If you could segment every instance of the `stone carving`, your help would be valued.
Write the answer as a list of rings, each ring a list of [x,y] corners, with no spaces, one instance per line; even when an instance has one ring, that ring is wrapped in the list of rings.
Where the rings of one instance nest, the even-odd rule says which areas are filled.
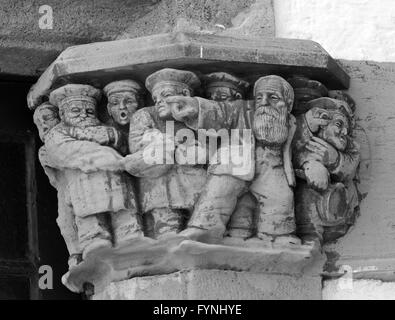
[[[220,72],[217,72],[204,75],[205,94],[206,98],[216,101],[231,101],[243,99],[246,99],[246,92],[249,87],[249,83],[228,73]],[[240,238],[247,238],[252,236],[255,229],[254,220],[255,217],[256,199],[252,194],[249,190],[238,199],[237,204],[227,228],[225,235]]]
[[[204,75],[203,80],[204,89],[206,98],[211,100],[218,101],[230,101],[242,99],[245,99],[247,90],[249,86],[248,82],[245,81],[228,73],[222,72],[216,72]]]
[[[286,80],[291,84],[294,90],[295,98],[294,107],[292,113],[296,116],[306,112],[306,103],[312,100],[322,97],[328,96],[328,90],[320,81],[312,80],[304,76],[300,75],[295,75]]]
[[[296,203],[296,217],[298,228],[298,234],[306,239],[332,240],[344,234],[354,219],[354,210],[358,204],[358,196],[356,187],[353,180],[359,163],[359,147],[352,135],[352,125],[353,111],[348,104],[344,101],[324,97],[310,101],[306,105],[307,113],[297,116],[297,129],[293,143],[294,165],[297,173],[300,178],[295,189]]]
[[[66,50],[46,71],[29,93],[28,106],[35,110],[34,119],[44,144],[39,151],[40,161],[51,183],[58,191],[58,223],[70,254],[69,270],[61,280],[72,291],[82,292],[86,283],[93,283],[96,292],[111,282],[144,275],[152,275],[196,268],[294,274],[322,272],[320,244],[344,234],[355,217],[358,203],[355,174],[359,163],[358,134],[353,133],[355,103],[349,95],[340,90],[349,87],[349,76],[321,47],[309,41],[276,39],[252,39],[218,35],[177,33],[156,35],[152,37],[78,46]],[[107,115],[98,114],[96,109],[103,92],[107,97]],[[154,105],[143,105],[143,93],[150,92]],[[94,83],[98,88],[81,84],[70,84],[57,88],[67,80],[73,83]],[[247,81],[256,81],[251,89]],[[288,82],[277,75],[287,75]],[[39,104],[49,96],[49,103]],[[170,69],[177,66],[186,70]]]
[[[121,134],[122,142],[119,144],[123,147],[122,154],[124,155],[128,154],[128,139],[130,123],[130,118],[143,103],[142,97],[143,89],[139,83],[133,80],[121,80],[112,82],[106,85],[103,90],[107,97],[108,102],[107,105],[107,109],[110,119],[108,125],[116,128]]]
[[[240,145],[247,156],[243,164],[243,170],[238,170],[234,162],[220,163],[209,167],[210,174],[191,218],[188,223],[188,227],[182,234],[196,240],[211,242],[217,242],[221,240],[225,232],[227,224],[236,206],[238,197],[249,189],[257,200],[258,208],[257,236],[262,239],[274,240],[280,243],[299,243],[298,239],[291,234],[295,231],[295,225],[293,207],[293,193],[290,187],[294,185],[294,178],[290,158],[290,146],[295,128],[294,118],[290,113],[293,103],[293,89],[284,79],[278,76],[268,76],[258,79],[254,86],[254,94],[255,100],[252,104],[241,100],[232,103],[211,101],[200,98],[182,97],[175,97],[166,99],[167,103],[172,104],[172,114],[174,118],[184,122],[192,129],[237,129],[242,131],[236,144],[229,146],[231,155],[238,151]],[[254,137],[250,135],[252,129]]]
[[[206,179],[206,171],[202,165],[198,164],[193,165],[183,164],[181,160],[190,148],[200,148],[199,144],[194,136],[184,141],[183,129],[187,129],[184,123],[173,119],[170,107],[165,101],[166,98],[177,95],[192,96],[200,84],[198,77],[192,72],[166,68],[158,71],[146,78],[146,87],[151,94],[155,105],[138,110],[132,117],[130,123],[129,141],[130,155],[125,160],[126,170],[139,178],[140,201],[147,235],[154,238],[175,234],[182,230]],[[160,155],[160,159],[149,159],[146,154],[151,153]],[[174,126],[169,128],[168,123]],[[166,120],[173,120],[171,123]]]
[[[101,91],[88,85],[69,84],[52,91],[50,95],[50,102],[59,108],[61,122],[48,132],[45,139],[45,146],[47,153],[47,166],[59,171],[62,176],[61,187],[65,196],[65,204],[74,215],[77,232],[79,246],[84,258],[93,250],[105,247],[112,247],[113,243],[117,244],[142,235],[134,194],[129,176],[122,172],[122,158],[118,151],[122,144],[121,133],[113,127],[102,124],[97,117],[96,105],[101,96]]]
[[[39,160],[52,186],[57,189],[58,207],[58,212],[57,223],[64,240],[69,253],[68,263],[70,267],[77,265],[82,259],[82,254],[79,243],[77,233],[77,228],[75,222],[75,216],[72,207],[67,203],[67,199],[69,198],[66,179],[63,171],[52,167],[50,163],[45,145],[39,149]],[[41,105],[35,110],[33,118],[39,132],[39,136],[44,144],[46,140],[46,137],[51,129],[60,123],[58,108],[47,102]]]
[[[343,235],[353,220],[358,200],[354,179],[359,161],[359,150],[352,133],[355,104],[348,95],[340,91],[328,91],[320,82],[297,76],[290,80],[295,89],[298,108],[293,115],[294,91],[290,84],[278,75],[262,76],[253,84],[253,100],[247,100],[249,83],[227,72],[215,72],[201,76],[205,99],[197,96],[201,83],[197,75],[189,71],[166,68],[147,76],[145,83],[155,105],[141,108],[143,87],[134,80],[121,80],[108,83],[102,88],[108,99],[107,110],[111,119],[104,124],[98,117],[96,107],[101,98],[101,91],[89,85],[69,84],[51,91],[49,101],[36,108],[34,119],[44,144],[39,153],[40,161],[52,184],[58,191],[59,226],[70,254],[69,271],[61,280],[73,291],[81,291],[87,281],[102,289],[109,282],[139,275],[165,273],[192,267],[238,270],[300,273],[318,253],[317,243]]]

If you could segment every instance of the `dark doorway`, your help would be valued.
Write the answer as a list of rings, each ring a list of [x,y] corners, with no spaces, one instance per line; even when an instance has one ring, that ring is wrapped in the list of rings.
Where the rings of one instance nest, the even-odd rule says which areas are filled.
[[[72,293],[65,288],[61,282],[61,277],[67,270],[68,253],[56,223],[57,213],[57,198],[56,191],[50,184],[38,160],[37,152],[41,144],[37,131],[32,120],[32,112],[28,110],[26,103],[26,97],[32,82],[3,78],[0,82],[0,299],[80,299],[80,295]],[[38,269],[43,265],[51,266],[53,273],[53,289],[41,290],[38,285],[40,275]]]

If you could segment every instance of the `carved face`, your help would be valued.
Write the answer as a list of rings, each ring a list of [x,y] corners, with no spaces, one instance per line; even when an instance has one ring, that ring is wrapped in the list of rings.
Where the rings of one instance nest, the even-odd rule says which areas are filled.
[[[44,108],[37,109],[34,115],[34,122],[36,125],[38,129],[39,135],[41,140],[44,142],[46,134],[48,133],[48,131],[58,124],[60,121],[57,110],[55,107],[51,108],[52,107],[42,107]]]
[[[285,99],[282,88],[282,85],[275,81],[270,81],[256,90],[255,99],[255,107],[256,109],[254,115],[253,127],[255,136],[257,139],[269,144],[280,145],[284,143],[288,136],[288,113],[289,107]]]
[[[125,125],[129,124],[131,116],[134,114],[138,107],[138,101],[135,93],[131,92],[119,92],[111,94],[108,98],[108,112],[115,122],[121,125]]]
[[[333,146],[340,151],[344,151],[347,146],[347,138],[349,127],[348,120],[346,116],[340,113],[336,112],[329,115],[331,119],[327,126],[322,127],[318,133],[318,136],[329,143]]]
[[[178,95],[190,96],[191,94],[189,90],[181,88],[177,86],[169,84],[165,84],[163,85],[159,85],[153,90],[152,97],[155,104],[155,108],[158,114],[161,119],[166,120],[172,119],[171,110],[170,106],[165,102],[165,98]]]
[[[242,99],[242,95],[238,92],[230,88],[226,87],[210,87],[206,89],[206,94],[209,99],[216,101],[231,101],[239,99]]]
[[[74,100],[69,102],[63,107],[64,109],[62,113],[62,119],[65,124],[70,126],[83,127],[95,126],[101,124],[97,117],[96,108],[94,102],[83,100]]]

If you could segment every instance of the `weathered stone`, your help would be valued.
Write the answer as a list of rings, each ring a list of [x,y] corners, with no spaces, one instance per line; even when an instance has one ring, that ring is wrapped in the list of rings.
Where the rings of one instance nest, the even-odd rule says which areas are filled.
[[[54,186],[65,189],[63,194],[74,227],[68,229],[78,240],[76,253],[71,253],[69,270],[61,280],[71,291],[80,292],[90,283],[100,293],[111,283],[135,277],[164,274],[191,269],[213,269],[293,276],[293,280],[302,276],[319,274],[323,263],[319,242],[307,237],[303,241],[296,236],[293,189],[296,182],[291,160],[292,144],[297,127],[295,117],[291,114],[294,101],[294,88],[281,76],[299,74],[303,77],[317,76],[328,85],[337,88],[349,85],[346,73],[317,44],[301,41],[221,36],[208,33],[172,33],[143,38],[72,47],[66,50],[45,72],[29,93],[28,101],[31,108],[48,95],[51,103],[59,107],[60,124],[48,130],[45,140],[46,162],[42,165],[64,174],[64,179]],[[323,136],[321,148],[309,142],[310,152],[327,167],[344,166],[337,141]],[[96,87],[104,87],[110,119],[104,125],[96,108],[102,92]],[[141,104],[142,81],[151,95],[153,104],[137,110]],[[313,132],[330,120],[329,110],[313,107],[329,114],[316,123],[311,120],[308,125]],[[227,150],[229,159],[218,158],[212,163],[212,152],[217,155]],[[340,104],[338,109],[343,112],[347,102],[326,98],[320,98]],[[308,183],[319,177],[317,172],[307,173]],[[200,78],[204,80],[205,95],[214,100],[203,99]],[[221,139],[221,147],[210,150],[211,144]],[[253,79],[252,100],[246,90]],[[329,213],[334,216],[340,214],[332,205]],[[174,69],[164,66],[175,66],[196,71]],[[261,76],[273,70],[277,74]],[[135,193],[134,178],[138,186]],[[58,178],[48,175],[54,181]]]
[[[352,96],[356,104],[356,130],[361,149],[361,157],[358,176],[359,180],[358,188],[361,194],[360,215],[356,224],[345,236],[325,249],[330,252],[330,264],[338,267],[342,266],[349,266],[354,272],[354,277],[390,281],[394,281],[395,252],[393,244],[395,219],[394,212],[395,201],[393,189],[394,183],[394,164],[392,152],[395,141],[393,133],[395,126],[395,112],[392,102],[395,98],[393,87],[395,83],[395,63],[379,63],[355,61],[342,61],[342,64],[350,75],[352,80],[352,87],[346,92]]]
[[[41,3],[30,0],[9,3],[7,0],[0,0],[0,69],[3,74],[9,74],[27,77],[37,77],[47,68],[60,52],[70,46],[99,41],[104,41],[133,38],[178,30],[183,31],[189,30],[222,32],[224,28],[229,28],[232,33],[232,25],[236,27],[235,33],[246,32],[250,35],[263,36],[274,36],[274,19],[271,0],[257,1],[256,5],[253,0],[247,0],[232,2],[221,0],[214,0],[199,2],[191,0],[155,0],[131,1],[115,0],[110,2],[103,0],[94,0],[90,2],[83,2],[76,0],[61,2],[54,0],[49,0]],[[39,22],[44,15],[38,11],[43,4],[52,7],[53,29],[40,29]],[[254,16],[257,9],[265,13],[265,20]]]
[[[183,300],[189,299],[198,300],[305,300],[321,299],[321,278],[314,276],[302,276],[298,277],[283,275],[270,275],[246,272],[225,271],[215,270],[191,270],[161,276],[136,278],[111,284],[102,292],[94,295],[91,299],[98,300],[146,300],[148,299]]]
[[[28,104],[31,109],[37,106],[53,87],[67,82],[84,83],[100,87],[116,79],[125,79],[130,77],[143,83],[148,75],[161,68],[168,67],[176,68],[181,66],[185,69],[206,73],[219,71],[232,72],[241,77],[247,77],[256,80],[261,74],[269,74],[274,72],[285,77],[295,74],[303,74],[311,78],[319,80],[332,89],[348,88],[349,78],[340,66],[316,43],[306,40],[259,38],[221,36],[202,34],[177,34],[165,34],[133,39],[96,43],[72,47],[64,51],[42,75],[28,95]]]
[[[313,243],[302,245],[279,245],[258,239],[242,240],[229,238],[225,239],[223,244],[213,245],[187,240],[181,236],[174,236],[159,241],[148,238],[136,239],[112,249],[99,249],[93,252],[81,263],[73,268],[63,277],[62,282],[72,291],[81,292],[85,282],[91,282],[95,287],[96,292],[101,292],[109,283],[133,277],[138,277],[150,275],[158,275],[188,269],[214,269],[243,271],[255,273],[292,275],[298,277],[304,275],[317,276],[322,268],[323,260],[318,245]]]
[[[347,231],[349,226],[353,224],[359,203],[358,195],[355,178],[360,158],[360,147],[352,135],[354,114],[351,108],[346,102],[326,97],[310,100],[306,105],[307,112],[297,117],[297,129],[293,143],[293,158],[294,166],[300,179],[295,188],[295,212],[298,229],[298,234],[302,236],[317,237],[321,240],[334,240]]]
[[[328,280],[324,281],[324,285],[322,295],[323,300],[395,300],[395,283],[385,282],[377,280],[366,279],[364,280],[354,280],[350,278],[348,279]]]

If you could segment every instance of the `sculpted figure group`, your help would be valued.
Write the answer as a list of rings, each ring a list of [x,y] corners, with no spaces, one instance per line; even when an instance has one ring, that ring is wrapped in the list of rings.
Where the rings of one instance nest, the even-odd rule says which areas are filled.
[[[209,243],[220,243],[224,237],[244,239],[255,237],[279,245],[298,245],[303,240],[322,240],[344,234],[358,204],[358,196],[354,180],[359,161],[359,148],[352,135],[354,111],[340,93],[335,98],[321,97],[328,92],[320,87],[320,95],[307,99],[303,96],[303,110],[292,114],[294,105],[298,106],[298,96],[289,82],[277,75],[261,76],[252,86],[242,79],[224,72],[216,72],[198,77],[194,72],[172,69],[161,69],[145,79],[145,88],[133,79],[127,79],[109,83],[102,89],[107,99],[106,115],[99,112],[102,90],[83,84],[68,84],[52,91],[47,102],[36,108],[34,118],[43,144],[39,153],[39,159],[51,183],[58,191],[58,224],[70,254],[69,265],[74,266],[98,248],[111,248],[146,236],[158,240],[174,236]],[[144,99],[145,89],[152,96]],[[143,105],[152,100],[152,105]]]

